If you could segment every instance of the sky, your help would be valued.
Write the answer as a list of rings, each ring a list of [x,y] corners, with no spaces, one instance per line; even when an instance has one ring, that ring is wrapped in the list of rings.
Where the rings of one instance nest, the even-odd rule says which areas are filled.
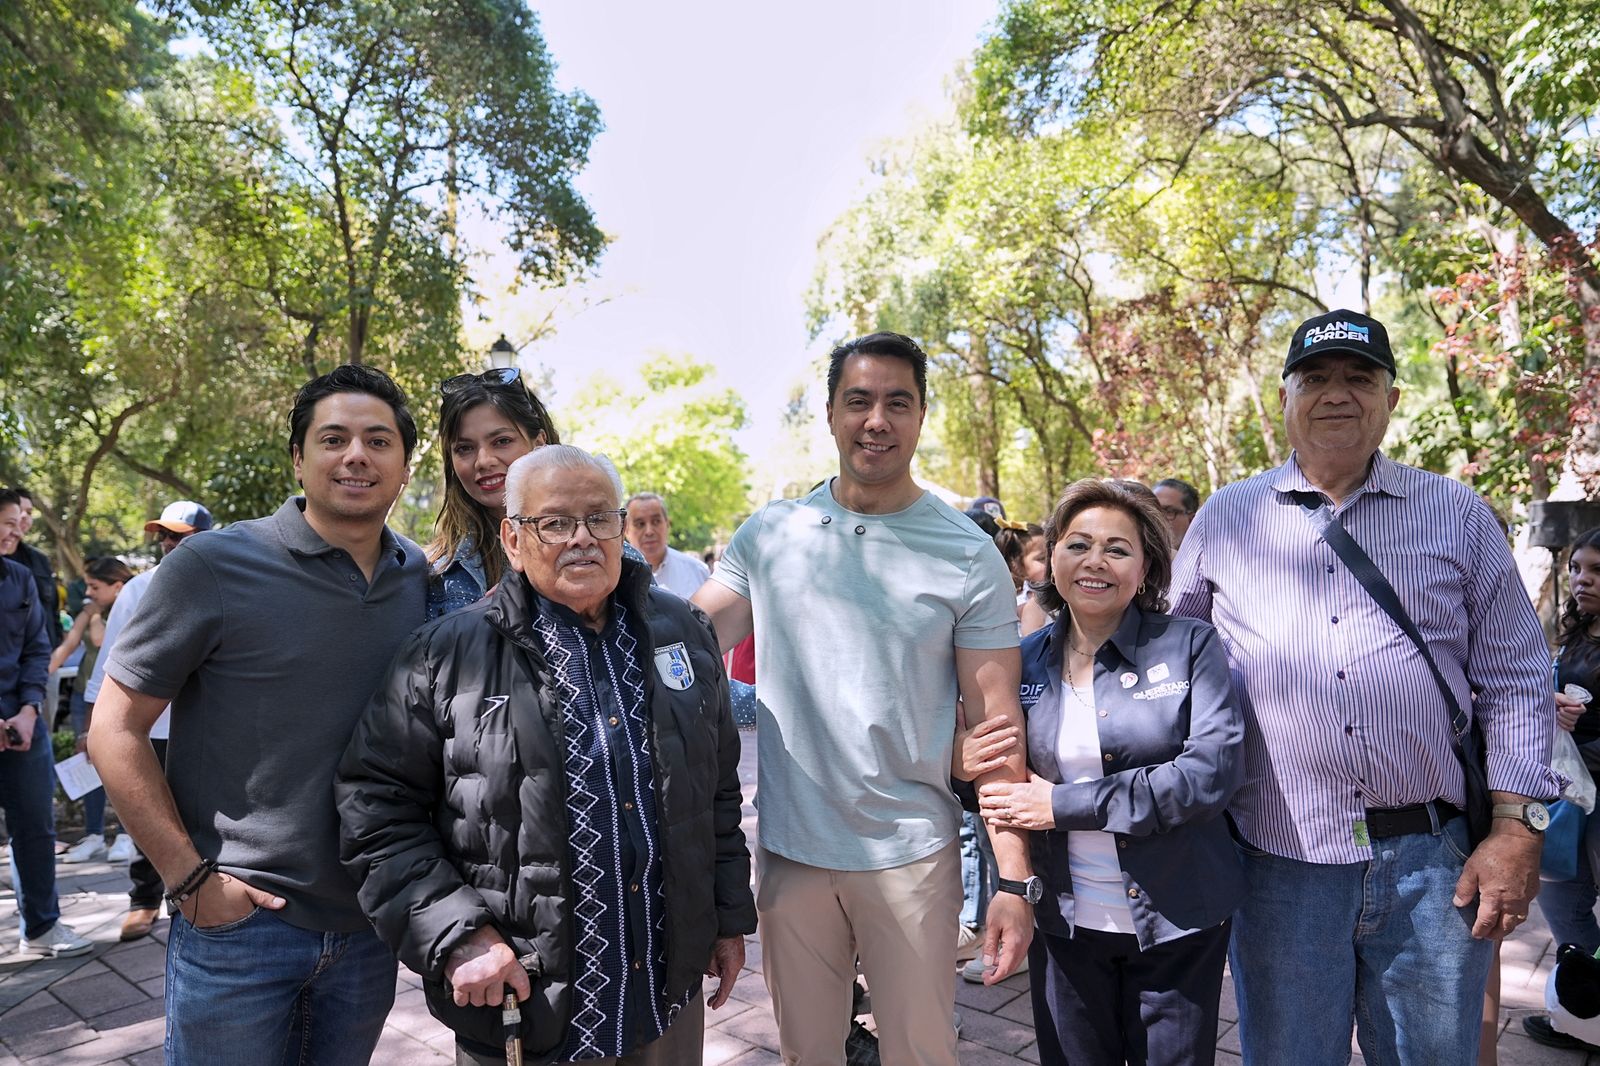
[[[469,339],[485,347],[505,328],[520,345],[532,322],[554,305],[556,333],[522,349],[524,367],[552,373],[551,410],[560,426],[562,408],[597,368],[620,378],[656,352],[687,353],[716,366],[719,380],[744,397],[752,422],[738,442],[756,461],[778,435],[779,414],[793,384],[806,378],[823,344],[809,347],[804,302],[817,262],[816,241],[862,192],[876,148],[951,110],[947,87],[998,12],[992,0],[810,0],[803,4],[685,2],[658,4],[557,0],[534,4],[562,89],[579,88],[596,100],[605,126],[577,183],[612,241],[591,281],[573,292],[492,297],[469,327]],[[480,276],[492,278],[502,265],[483,262]]]

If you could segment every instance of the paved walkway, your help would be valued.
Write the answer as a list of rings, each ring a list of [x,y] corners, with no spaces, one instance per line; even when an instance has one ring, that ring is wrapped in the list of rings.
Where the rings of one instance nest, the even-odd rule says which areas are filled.
[[[165,922],[150,939],[125,945],[117,942],[127,886],[125,870],[103,863],[59,867],[64,920],[99,945],[93,954],[70,960],[24,960],[13,954],[18,935],[15,902],[8,884],[0,889],[0,945],[13,953],[0,955],[0,1066],[28,1063],[75,1066],[115,1063],[130,1066],[161,1064]],[[1498,1055],[1501,1066],[1600,1066],[1600,1056],[1542,1048],[1521,1035],[1519,1018],[1540,1007],[1553,951],[1548,931],[1535,910],[1534,917],[1504,946],[1502,1024]],[[960,1059],[965,1066],[1038,1062],[1024,974],[991,988],[957,982],[956,1007],[963,1019]],[[775,1025],[762,976],[760,943],[753,937],[747,942],[747,967],[724,1008],[708,1015],[704,1062],[709,1066],[758,1066],[779,1063]],[[395,1006],[373,1061],[378,1066],[415,1066],[453,1063],[453,1038],[427,1012],[416,976],[401,970]],[[1225,986],[1218,1060],[1222,1066],[1239,1063],[1231,984]],[[748,732],[741,772],[747,798],[754,792],[754,745]],[[754,808],[746,802],[745,831],[753,836],[756,822]]]

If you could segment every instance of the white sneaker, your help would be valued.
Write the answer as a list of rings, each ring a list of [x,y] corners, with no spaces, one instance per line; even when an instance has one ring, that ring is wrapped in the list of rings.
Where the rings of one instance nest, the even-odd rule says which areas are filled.
[[[124,832],[119,835],[111,846],[108,853],[108,861],[115,863],[131,862],[140,854],[131,836]]]
[[[985,976],[985,965],[981,954],[967,963],[961,970],[961,976],[964,981],[975,984],[982,984]],[[1024,956],[1014,974],[1019,974],[1027,972],[1029,968],[1028,958]]]
[[[980,953],[983,945],[983,938],[979,931],[971,926],[960,924],[958,928],[955,959],[959,961],[972,958]]]
[[[58,861],[64,863],[84,863],[105,857],[107,852],[105,836],[85,836],[82,840],[70,847],[58,857]]]
[[[66,925],[58,921],[48,932],[36,938],[20,937],[19,955],[34,957],[70,957],[85,954],[94,949],[94,943],[82,937]]]

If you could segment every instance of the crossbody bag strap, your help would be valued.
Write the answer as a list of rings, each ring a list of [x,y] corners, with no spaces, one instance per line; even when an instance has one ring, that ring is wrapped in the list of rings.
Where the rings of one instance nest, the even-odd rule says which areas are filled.
[[[1405,609],[1392,585],[1360,545],[1351,536],[1318,493],[1299,490],[1292,494],[1324,539],[1370,596],[1416,646],[1443,696],[1451,719],[1452,734],[1459,745],[1467,734],[1469,721],[1437,665],[1421,634]]]

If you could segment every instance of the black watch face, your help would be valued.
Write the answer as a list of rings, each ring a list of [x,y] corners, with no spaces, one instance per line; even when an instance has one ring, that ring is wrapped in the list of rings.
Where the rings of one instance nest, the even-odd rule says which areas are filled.
[[[1029,904],[1037,904],[1043,897],[1043,882],[1038,876],[1032,876],[1025,881],[1025,892],[1024,897]]]

